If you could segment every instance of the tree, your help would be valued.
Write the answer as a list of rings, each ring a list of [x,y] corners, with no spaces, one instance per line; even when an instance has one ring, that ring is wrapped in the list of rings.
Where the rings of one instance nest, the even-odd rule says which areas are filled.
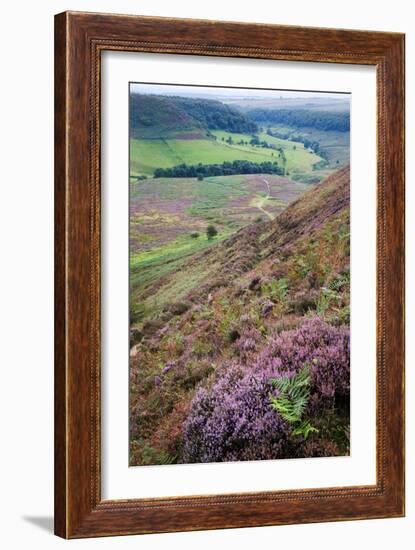
[[[206,232],[208,240],[210,240],[218,234],[218,232],[214,225],[208,225]]]
[[[204,178],[202,174],[198,174],[197,179],[199,180],[197,181],[202,181]]]

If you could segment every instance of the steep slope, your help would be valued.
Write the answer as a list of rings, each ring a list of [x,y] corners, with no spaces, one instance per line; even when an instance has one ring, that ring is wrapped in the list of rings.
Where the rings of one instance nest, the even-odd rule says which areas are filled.
[[[298,200],[294,202],[272,222],[253,224],[240,230],[225,241],[212,246],[201,252],[191,255],[188,260],[179,264],[176,270],[169,270],[165,276],[158,279],[156,285],[150,283],[141,294],[142,300],[151,295],[154,302],[163,303],[170,298],[170,307],[166,306],[163,314],[154,325],[150,323],[145,331],[166,321],[171,315],[171,310],[184,309],[184,302],[190,305],[206,298],[208,294],[223,286],[228,287],[232,281],[236,280],[242,275],[255,267],[261,271],[266,268],[266,263],[259,262],[270,256],[277,262],[279,258],[289,254],[289,246],[303,236],[308,236],[331,219],[337,220],[336,214],[340,211],[340,217],[348,217],[349,189],[349,168],[343,168],[318,185],[313,187]],[[309,251],[306,258],[310,258],[313,253]]]
[[[241,230],[229,239],[193,256],[163,283],[158,292],[177,287],[178,301],[171,303],[159,317],[147,322],[132,333],[133,346],[131,352],[131,464],[162,463],[181,460],[183,429],[196,390],[202,386],[209,387],[214,381],[220,368],[235,361],[253,363],[279,332],[301,326],[305,319],[316,318],[333,326],[347,325],[349,317],[349,168],[344,168],[313,188],[290,206],[273,221],[252,225]],[[337,449],[344,445],[340,440]]]

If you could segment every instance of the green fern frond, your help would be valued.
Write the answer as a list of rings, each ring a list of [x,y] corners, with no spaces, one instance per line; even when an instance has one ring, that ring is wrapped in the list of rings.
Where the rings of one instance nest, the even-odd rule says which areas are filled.
[[[275,379],[271,379],[271,383],[282,393],[287,393],[290,387],[291,379],[288,377],[280,377],[282,378]]]
[[[308,420],[304,420],[300,425],[293,429],[292,434],[293,435],[301,435],[306,439],[307,439],[310,433],[318,433],[319,430],[312,426]]]
[[[290,400],[284,397],[280,397],[276,398],[270,395],[271,403],[274,409],[278,411],[283,418],[290,423],[296,423],[301,417],[301,413],[299,417],[298,404],[295,404]]]
[[[278,397],[270,396],[271,404],[274,409],[278,411],[285,420],[291,423],[300,421],[304,413],[308,403],[310,392],[310,369],[307,364],[293,377],[283,377],[276,379],[272,379],[271,383],[279,390],[280,394]]]
[[[305,365],[296,375],[290,378],[285,376],[275,379],[269,380],[278,390],[280,395],[276,397],[272,395],[269,396],[271,407],[281,415],[283,419],[293,425],[292,435],[302,435],[306,440],[310,433],[319,431],[312,426],[308,420],[302,419],[307,407],[310,395],[310,369],[309,365]]]

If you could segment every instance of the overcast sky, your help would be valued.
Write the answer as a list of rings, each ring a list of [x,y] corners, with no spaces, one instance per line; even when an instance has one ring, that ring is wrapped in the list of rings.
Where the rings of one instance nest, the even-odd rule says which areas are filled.
[[[169,95],[192,96],[219,98],[221,97],[226,98],[232,97],[236,99],[237,97],[252,98],[280,97],[287,98],[298,98],[331,99],[345,101],[350,94],[346,93],[333,93],[313,91],[264,90],[248,88],[231,88],[192,86],[172,85],[150,84],[130,83],[130,89],[132,93],[152,94],[161,95]]]

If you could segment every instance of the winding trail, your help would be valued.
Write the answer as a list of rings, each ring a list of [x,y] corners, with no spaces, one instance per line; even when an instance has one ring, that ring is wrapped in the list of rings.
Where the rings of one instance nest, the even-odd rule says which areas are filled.
[[[266,197],[261,197],[256,205],[256,206],[259,210],[267,216],[270,220],[274,220],[275,216],[263,208],[263,204],[270,198],[272,198],[271,195],[271,191],[269,183],[264,177],[262,181],[266,184],[268,193]]]

